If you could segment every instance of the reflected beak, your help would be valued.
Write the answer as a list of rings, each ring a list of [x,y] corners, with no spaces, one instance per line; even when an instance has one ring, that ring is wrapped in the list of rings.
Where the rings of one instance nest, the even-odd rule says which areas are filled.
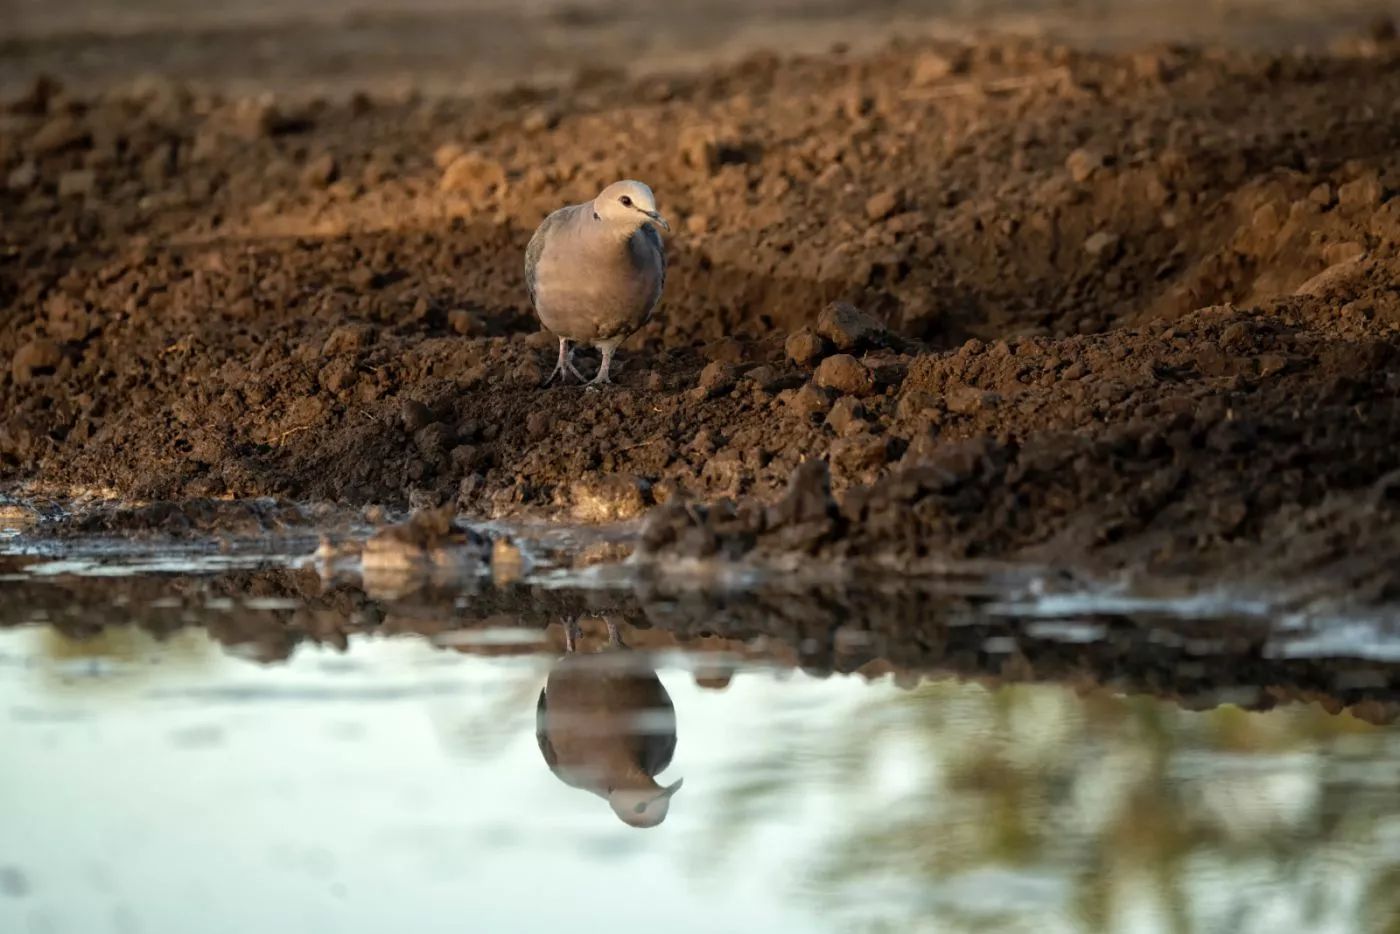
[[[664,229],[669,232],[671,229],[667,221],[656,211],[646,211],[642,212],[653,221]]]
[[[676,792],[680,790],[683,784],[683,778],[662,789],[656,797],[658,799],[670,799]]]

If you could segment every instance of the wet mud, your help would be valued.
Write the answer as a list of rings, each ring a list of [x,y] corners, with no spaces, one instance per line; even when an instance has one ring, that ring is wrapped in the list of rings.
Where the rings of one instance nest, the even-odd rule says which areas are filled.
[[[1277,53],[1162,44],[1129,52],[1088,52],[1039,40],[899,41],[868,53],[762,54],[680,75],[638,77],[584,69],[565,85],[446,97],[237,98],[161,80],[91,92],[39,79],[0,114],[0,359],[0,482],[17,495],[96,495],[157,502],[142,514],[166,531],[206,523],[196,504],[265,497],[340,509],[449,507],[470,518],[545,515],[595,522],[649,517],[644,547],[654,554],[865,556],[910,569],[931,558],[1054,558],[1197,573],[1244,566],[1267,576],[1321,570],[1379,602],[1396,596],[1400,311],[1400,43],[1381,25],[1329,51]],[[669,278],[658,317],[618,352],[615,388],[596,394],[540,383],[555,355],[526,303],[521,251],[543,214],[622,175],[647,179],[672,223]],[[247,507],[246,527],[283,523],[274,506]],[[107,514],[110,530],[138,531],[141,520]]]
[[[1196,710],[1231,704],[1252,710],[1288,703],[1315,703],[1380,724],[1400,717],[1400,670],[1393,661],[1394,621],[1377,621],[1369,636],[1318,643],[1329,627],[1222,608],[1193,617],[1162,609],[1116,610],[1106,605],[1057,613],[1017,610],[1015,580],[990,578],[897,586],[760,587],[725,594],[655,581],[610,590],[523,581],[456,581],[452,586],[397,586],[393,578],[324,573],[313,565],[228,571],[214,574],[89,577],[77,574],[25,578],[36,559],[8,557],[3,564],[8,598],[0,607],[0,627],[31,625],[36,618],[72,639],[94,639],[112,627],[136,626],[164,640],[190,626],[201,628],[228,651],[261,663],[285,661],[301,646],[320,645],[346,652],[356,638],[426,638],[445,651],[497,656],[564,652],[567,621],[576,621],[583,633],[578,646],[592,652],[607,643],[610,621],[626,647],[652,652],[686,652],[700,686],[721,691],[744,666],[797,670],[819,676],[891,677],[908,689],[929,678],[961,677],[986,683],[1051,682],[1075,684],[1080,690],[1151,694]]]

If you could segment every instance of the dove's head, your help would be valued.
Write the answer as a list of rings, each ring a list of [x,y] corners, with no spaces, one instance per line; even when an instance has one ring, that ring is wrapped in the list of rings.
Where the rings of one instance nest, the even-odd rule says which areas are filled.
[[[683,783],[682,779],[662,788],[617,788],[609,791],[608,800],[615,814],[625,823],[635,828],[650,828],[659,825],[667,816],[671,797],[680,789]]]
[[[633,180],[622,180],[606,186],[593,201],[593,211],[600,219],[631,232],[647,223],[656,224],[669,232],[669,224],[658,212],[654,194],[646,184]]]

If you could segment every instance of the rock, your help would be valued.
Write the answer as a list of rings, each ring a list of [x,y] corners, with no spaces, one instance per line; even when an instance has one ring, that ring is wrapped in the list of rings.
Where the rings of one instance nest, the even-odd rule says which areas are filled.
[[[867,344],[879,343],[878,338],[883,338],[886,329],[878,321],[848,303],[836,302],[826,306],[819,315],[817,323],[817,334],[842,351],[848,351]]]
[[[25,161],[10,171],[7,177],[7,187],[12,190],[19,191],[24,191],[34,186],[39,180],[39,171],[37,165],[32,161]]]
[[[804,327],[791,333],[785,341],[785,352],[789,359],[799,366],[804,367],[811,366],[822,356],[824,349],[823,340],[808,328]]]
[[[36,76],[26,89],[11,105],[10,109],[16,113],[39,114],[47,113],[51,101],[57,98],[63,91],[62,85],[58,80],[47,74],[41,74]]]
[[[866,430],[869,426],[864,417],[865,411],[860,402],[852,396],[843,396],[836,401],[827,416],[826,423],[839,435],[850,435]]]
[[[647,508],[647,483],[634,475],[613,473],[593,476],[574,482],[571,487],[572,511],[574,518],[588,522],[601,522],[625,520],[641,515]]]
[[[903,193],[894,189],[886,189],[874,195],[867,200],[865,206],[865,212],[868,219],[872,222],[877,222],[885,219],[899,212],[903,204]]]
[[[1070,153],[1065,162],[1065,166],[1074,182],[1081,184],[1089,180],[1095,172],[1103,166],[1105,161],[1102,156],[1086,149],[1080,148]]]
[[[1115,234],[1101,230],[1089,236],[1084,243],[1084,250],[1094,257],[1106,260],[1116,259],[1121,243],[1120,238]]]
[[[504,189],[506,182],[505,170],[500,164],[476,152],[465,152],[450,163],[443,172],[439,186],[442,191],[460,192],[479,197]]]
[[[374,328],[367,324],[351,324],[337,327],[331,333],[322,347],[322,354],[327,356],[342,353],[347,353],[362,350],[374,342],[375,336]]]
[[[60,175],[58,183],[58,193],[60,197],[84,197],[96,190],[97,178],[96,173],[91,169],[68,170]]]
[[[838,354],[823,360],[814,373],[813,381],[818,387],[831,389],[842,393],[854,395],[865,395],[874,389],[874,379],[871,373],[860,361],[848,354]]]
[[[337,162],[333,154],[327,152],[311,160],[304,168],[302,172],[302,180],[305,185],[315,188],[326,188],[339,177],[339,170]]]
[[[43,339],[36,339],[22,346],[15,353],[11,362],[11,373],[14,383],[18,386],[28,385],[35,376],[54,371],[62,360],[62,350],[54,341]]]
[[[698,379],[697,390],[701,397],[707,399],[714,398],[732,390],[735,384],[734,368],[728,364],[718,361],[714,361],[704,366]]]

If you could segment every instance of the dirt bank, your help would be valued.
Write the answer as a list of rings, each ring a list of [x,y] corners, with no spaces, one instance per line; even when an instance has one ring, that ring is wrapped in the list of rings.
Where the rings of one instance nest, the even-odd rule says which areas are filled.
[[[679,493],[775,501],[802,460],[826,460],[857,551],[985,556],[1086,550],[1108,564],[1197,562],[1309,533],[1340,556],[1359,533],[1389,543],[1400,456],[1396,326],[1400,326],[1400,48],[1384,30],[1337,53],[1284,55],[1171,47],[1102,55],[1022,39],[971,46],[904,41],[873,55],[756,56],[684,77],[635,79],[589,71],[568,88],[450,99],[376,98],[294,105],[222,98],[166,84],[84,97],[39,82],[0,119],[0,303],[8,310],[0,329],[0,480],[14,488],[97,489],[143,499],[270,496],[356,505],[452,503],[473,516],[556,509],[589,519],[634,515]],[[618,387],[597,395],[537,386],[554,353],[529,311],[521,278],[521,250],[543,213],[622,175],[650,181],[672,221],[671,272],[660,317],[619,352]]]

